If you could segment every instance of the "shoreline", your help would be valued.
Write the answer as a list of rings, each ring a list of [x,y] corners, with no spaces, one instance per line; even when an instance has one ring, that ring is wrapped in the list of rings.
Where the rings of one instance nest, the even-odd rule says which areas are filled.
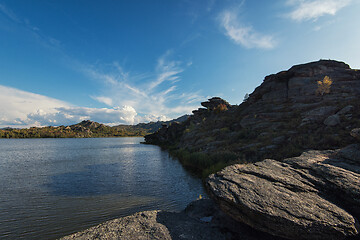
[[[81,231],[59,238],[59,240],[86,239],[167,239],[207,239],[211,240],[226,239],[244,239],[255,240],[257,239],[270,240],[282,239],[253,229],[244,224],[237,222],[222,212],[214,201],[210,199],[200,199],[192,202],[182,211],[178,212],[172,212],[161,210],[143,211],[124,217],[113,219]]]

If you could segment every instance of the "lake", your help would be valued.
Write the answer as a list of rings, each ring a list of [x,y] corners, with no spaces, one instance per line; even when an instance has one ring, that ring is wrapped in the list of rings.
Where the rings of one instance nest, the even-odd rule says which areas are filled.
[[[143,138],[83,138],[81,139],[0,139],[0,239],[55,239],[79,231],[108,220],[128,215],[140,211],[158,209],[177,211],[184,209],[188,203],[196,199],[200,194],[205,195],[201,180],[188,173],[176,159],[172,159],[167,152],[163,151],[157,146],[140,144]]]

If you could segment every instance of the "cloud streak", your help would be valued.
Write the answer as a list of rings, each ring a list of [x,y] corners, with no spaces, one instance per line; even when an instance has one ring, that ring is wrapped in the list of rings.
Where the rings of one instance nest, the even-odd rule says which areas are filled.
[[[185,70],[181,67],[181,62],[179,61],[174,61],[168,60],[169,56],[173,53],[169,49],[165,54],[158,59],[158,62],[156,68],[157,75],[156,80],[151,82],[149,86],[151,90],[158,86],[164,82],[167,81],[174,82],[178,80],[179,80],[179,74]]]
[[[173,51],[169,51],[159,57],[153,73],[147,74],[141,74],[142,77],[132,76],[129,72],[125,72],[117,63],[113,65],[113,70],[105,73],[93,67],[84,68],[84,72],[88,74],[89,76],[102,82],[105,94],[94,97],[92,98],[113,107],[125,105],[133,107],[139,114],[136,119],[137,122],[146,121],[168,120],[190,112],[198,107],[198,103],[205,98],[197,92],[183,92],[178,88],[177,84],[181,79],[181,73],[192,64],[186,64],[181,61],[172,60]]]
[[[30,32],[35,39],[45,47],[56,50],[59,50],[61,47],[61,43],[59,40],[49,36],[43,34],[39,28],[31,24],[29,20],[27,19],[22,18],[18,16],[9,8],[3,4],[0,4],[0,13],[1,13],[6,16],[9,20],[24,29],[25,29]]]
[[[225,35],[229,37],[233,41],[237,44],[241,45],[247,48],[252,48],[271,49],[275,47],[275,42],[273,36],[269,35],[265,35],[260,33],[256,31],[250,26],[245,26],[238,21],[238,18],[235,12],[226,10],[222,12],[219,16],[220,25],[225,29]]]
[[[5,6],[6,5],[0,4],[0,12],[1,12],[6,16],[12,21],[17,23],[21,23],[20,19],[19,19],[13,11]]]
[[[319,18],[326,15],[334,15],[341,9],[347,6],[351,3],[351,0],[288,0],[286,5],[293,6],[293,11],[288,14],[288,17],[298,22],[312,20],[316,21]]]

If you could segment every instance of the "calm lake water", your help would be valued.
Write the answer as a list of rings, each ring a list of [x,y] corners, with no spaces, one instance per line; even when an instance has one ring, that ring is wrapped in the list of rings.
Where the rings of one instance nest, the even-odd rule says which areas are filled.
[[[140,144],[143,138],[92,138],[90,139],[0,139],[0,239],[55,239],[87,228],[107,220],[146,210],[159,209],[174,211],[182,210],[188,203],[204,193],[201,181],[184,170],[178,161],[173,159],[157,146]]]

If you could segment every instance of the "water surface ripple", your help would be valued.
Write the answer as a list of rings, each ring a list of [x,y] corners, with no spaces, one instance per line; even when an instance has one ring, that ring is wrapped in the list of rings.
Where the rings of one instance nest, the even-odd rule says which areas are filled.
[[[89,227],[110,219],[131,214],[138,211],[157,209],[176,211],[182,210],[188,203],[204,192],[201,181],[184,170],[178,161],[173,159],[157,146],[139,144],[144,138],[91,138],[87,139],[0,139],[0,239],[54,239]]]

